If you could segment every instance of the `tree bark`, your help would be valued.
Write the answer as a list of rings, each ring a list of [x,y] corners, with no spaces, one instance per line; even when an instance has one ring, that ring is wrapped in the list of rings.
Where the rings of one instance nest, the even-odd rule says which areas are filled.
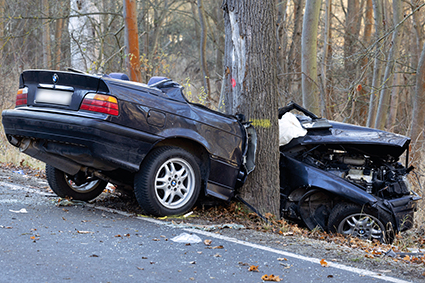
[[[331,45],[332,35],[331,30],[332,24],[331,20],[332,14],[332,0],[326,0],[325,13],[324,43],[323,46],[323,59],[321,69],[321,73],[323,92],[323,97],[322,99],[324,106],[321,107],[322,116],[329,119],[333,116],[332,93],[332,78],[330,70],[331,70],[330,64],[332,56],[332,43]]]
[[[369,107],[368,116],[366,124],[367,127],[372,127],[375,121],[377,108],[377,101],[379,97],[379,89],[381,73],[381,54],[378,47],[375,47],[375,51],[373,69],[373,73],[371,86],[370,93]],[[384,21],[382,8],[382,4],[381,0],[372,0],[374,15],[375,36],[375,40],[380,39],[384,33]]]
[[[205,23],[205,12],[204,7],[203,0],[197,0],[198,2],[198,8],[200,23],[201,30],[200,51],[200,57],[201,69],[203,76],[203,85],[206,96],[207,107],[211,105],[210,96],[211,95],[210,78],[207,62],[206,57],[207,30]]]
[[[42,0],[42,7],[41,11],[44,11],[42,15],[43,19],[42,21],[43,25],[42,31],[43,51],[43,68],[50,69],[52,60],[51,59],[51,54],[50,33],[50,24],[48,19],[49,17],[50,6],[48,0]]]
[[[299,48],[301,35],[300,28],[302,24],[302,15],[304,3],[305,0],[295,0],[294,3],[294,23],[293,32],[291,40],[291,44],[288,52],[287,59],[287,65],[286,69],[287,73],[285,78],[285,82],[284,86],[285,88],[285,92],[290,98],[291,94],[293,81],[299,78],[299,74],[301,71],[300,64],[301,66],[301,57],[299,53],[297,53],[296,49]]]
[[[280,197],[279,190],[279,177],[278,126],[277,61],[275,29],[276,25],[274,0],[224,0],[223,6],[225,21],[225,39],[226,43],[224,67],[226,71],[224,80],[226,85],[226,94],[233,98],[226,101],[231,105],[226,105],[232,114],[241,113],[255,126],[258,136],[256,169],[249,175],[246,183],[240,190],[242,197],[262,212],[269,212],[279,216]]]
[[[124,11],[125,31],[125,40],[126,50],[127,58],[126,56],[127,67],[129,71],[130,76],[130,80],[135,81],[141,82],[142,80],[140,66],[140,56],[138,35],[137,16],[137,7],[136,0],[124,0],[123,11]]]
[[[393,13],[394,25],[395,29],[393,33],[392,39],[392,43],[389,54],[387,59],[387,63],[383,80],[383,85],[385,86],[381,89],[379,103],[375,123],[375,128],[384,129],[388,115],[388,112],[390,100],[390,88],[385,87],[392,83],[395,62],[396,58],[396,53],[398,55],[401,36],[400,29],[396,26],[401,20],[401,1],[393,1]]]
[[[61,49],[62,36],[64,25],[64,19],[60,18],[61,19],[56,20],[55,31],[55,43],[56,41],[55,50],[55,67],[58,71],[60,69],[62,58],[62,47]]]
[[[221,9],[221,3],[217,2],[218,7],[216,9],[216,23],[217,21],[216,30],[216,54],[215,75],[213,76],[215,79],[215,89],[216,89],[213,101],[217,101],[216,107],[219,108],[220,106],[219,104],[221,92],[223,78],[219,76],[221,76],[223,72],[223,59],[225,42],[224,33],[224,24],[223,13]]]
[[[301,64],[302,72],[302,90],[303,106],[315,114],[320,115],[319,98],[319,92],[317,76],[317,41],[318,23],[320,12],[321,0],[307,0],[306,2],[305,13],[303,19],[303,26],[301,42],[302,56]]]
[[[410,136],[412,140],[412,145],[411,160],[413,165],[418,166],[420,162],[422,148],[424,144],[424,133],[425,111],[425,44],[423,45],[420,57],[416,74],[416,86],[415,93],[413,101],[413,109],[411,125],[412,125]]]
[[[396,67],[396,71],[394,76],[393,83],[394,87],[392,88],[391,95],[391,101],[390,106],[389,115],[386,127],[390,131],[394,131],[394,130],[396,123],[398,110],[400,93],[401,89],[399,86],[401,85],[401,74],[397,72],[397,70],[400,68]]]
[[[143,17],[142,21],[144,34],[143,32],[143,55],[144,59],[145,59],[144,63],[147,64],[147,65],[143,66],[142,80],[147,83],[150,78],[149,64],[150,64],[149,60],[146,60],[147,59],[149,58],[149,53],[150,35],[149,12],[149,7],[148,2],[144,1],[140,4],[142,5]]]
[[[360,5],[360,0],[347,0],[347,5],[346,22],[344,38],[344,56],[345,70],[347,74],[349,74],[348,78],[350,82],[355,72],[354,64],[355,60],[352,59],[355,52],[359,33],[360,13],[359,9]]]

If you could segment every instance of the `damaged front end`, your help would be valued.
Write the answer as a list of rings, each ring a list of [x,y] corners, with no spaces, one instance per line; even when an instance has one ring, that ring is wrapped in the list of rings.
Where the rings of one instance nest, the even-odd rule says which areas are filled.
[[[281,202],[282,215],[286,218],[302,220],[309,229],[321,228],[326,231],[350,235],[366,239],[375,239],[391,243],[396,233],[413,227],[413,215],[420,197],[411,190],[408,175],[414,168],[399,162],[400,157],[404,152],[407,161],[410,138],[378,130],[341,123],[331,122],[317,117],[299,106],[291,106],[280,110],[280,119],[287,119],[290,110],[295,108],[308,116],[297,116],[298,124],[291,122],[299,128],[297,135],[284,138],[280,148],[281,155],[280,164]],[[300,133],[299,129],[303,129],[305,134]]]

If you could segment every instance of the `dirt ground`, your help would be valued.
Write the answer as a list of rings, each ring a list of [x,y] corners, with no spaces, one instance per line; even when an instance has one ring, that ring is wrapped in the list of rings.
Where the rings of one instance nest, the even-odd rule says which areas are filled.
[[[194,209],[193,214],[186,218],[181,217],[160,219],[161,220],[181,226],[205,229],[230,237],[299,254],[354,267],[374,271],[381,274],[415,282],[425,282],[425,271],[424,260],[412,260],[423,255],[422,251],[415,250],[415,246],[410,246],[412,252],[408,260],[405,253],[392,254],[395,258],[383,254],[390,250],[408,252],[409,250],[396,246],[382,245],[356,240],[336,240],[318,231],[312,233],[303,228],[287,225],[285,229],[277,229],[271,225],[266,225],[254,217],[239,217],[234,217],[234,211],[230,213],[232,205],[225,207],[205,206]],[[42,190],[51,195],[51,191],[42,171],[34,171],[3,166],[0,170],[0,182],[13,183],[34,189]],[[143,214],[134,197],[115,190],[111,185],[103,194],[90,203],[128,212],[135,215]],[[413,230],[408,233],[422,233],[421,231]],[[402,234],[401,237],[408,237],[410,234]],[[223,211],[230,212],[223,215]]]

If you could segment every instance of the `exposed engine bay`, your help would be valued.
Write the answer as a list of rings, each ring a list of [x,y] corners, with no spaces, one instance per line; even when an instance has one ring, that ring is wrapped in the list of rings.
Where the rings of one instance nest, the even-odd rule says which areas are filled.
[[[362,154],[358,152],[348,151],[342,146],[338,149],[329,148],[324,145],[320,145],[298,155],[296,158],[305,163],[326,171],[344,179],[360,187],[370,194],[386,199],[401,197],[410,194],[407,181],[405,176],[414,168],[411,167],[406,169],[403,165],[390,156],[384,158],[380,157],[373,158],[370,156]]]

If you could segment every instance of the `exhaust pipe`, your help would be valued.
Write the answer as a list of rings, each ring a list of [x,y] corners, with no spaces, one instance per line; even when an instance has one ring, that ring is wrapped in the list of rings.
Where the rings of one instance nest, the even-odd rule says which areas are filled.
[[[24,153],[28,155],[46,163],[70,175],[74,175],[78,173],[82,166],[73,161],[63,157],[46,152],[44,148],[37,143],[37,142],[27,138],[24,139],[19,142],[19,150]]]

